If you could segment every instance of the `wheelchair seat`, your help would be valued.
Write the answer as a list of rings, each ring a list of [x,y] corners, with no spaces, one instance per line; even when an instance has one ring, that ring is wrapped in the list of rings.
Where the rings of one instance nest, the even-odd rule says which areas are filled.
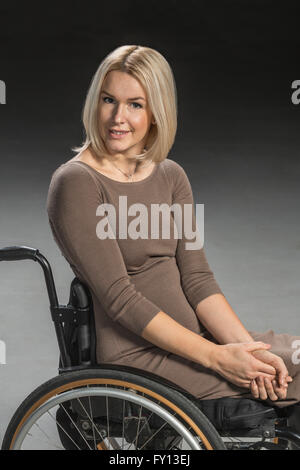
[[[223,397],[218,399],[206,400],[197,400],[195,403],[198,407],[207,417],[212,423],[218,431],[224,432],[245,429],[257,429],[267,424],[275,424],[276,419],[283,417],[282,412],[267,404],[254,399],[242,398]]]

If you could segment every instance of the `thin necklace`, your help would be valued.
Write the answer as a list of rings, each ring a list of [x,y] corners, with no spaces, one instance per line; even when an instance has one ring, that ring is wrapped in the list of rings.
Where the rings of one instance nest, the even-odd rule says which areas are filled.
[[[137,165],[136,166],[134,171],[130,175],[130,173],[128,174],[121,169],[116,166],[114,162],[111,161],[111,162],[115,167],[116,168],[124,175],[129,179],[130,177],[131,179],[131,183],[133,180],[133,175],[134,175],[136,171]],[[152,162],[154,160],[150,160],[148,164],[143,166],[143,168],[145,168],[149,166]]]

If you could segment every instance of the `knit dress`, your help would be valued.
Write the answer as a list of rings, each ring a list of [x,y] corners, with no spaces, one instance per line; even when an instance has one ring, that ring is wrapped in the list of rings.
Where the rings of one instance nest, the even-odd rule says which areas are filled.
[[[171,381],[200,399],[210,399],[224,397],[251,397],[250,392],[233,384],[210,369],[158,347],[141,336],[143,330],[159,311],[163,311],[186,328],[211,341],[217,342],[201,323],[196,314],[196,307],[201,300],[216,293],[224,295],[210,268],[203,248],[186,249],[191,238],[186,238],[184,228],[178,238],[175,234],[174,211],[169,211],[170,234],[166,237],[162,233],[162,223],[151,233],[153,206],[179,204],[184,215],[184,204],[192,206],[192,228],[196,231],[196,221],[192,189],[185,171],[177,162],[168,158],[155,165],[150,175],[138,182],[121,182],[111,179],[75,157],[57,168],[52,175],[47,200],[47,211],[52,234],[62,254],[69,264],[75,275],[87,285],[92,295],[95,318],[97,344],[96,348],[97,362],[126,365],[154,373]],[[287,334],[276,334],[271,330],[264,333],[249,331],[254,340],[267,342],[272,345],[271,351],[283,358],[293,380],[289,386],[287,399],[271,403],[282,408],[300,401],[300,367],[296,360],[292,342],[298,339],[300,347],[300,337]],[[135,237],[129,236],[129,227],[137,218],[140,213],[133,211],[142,205],[145,211],[143,221],[148,218],[148,231],[145,236],[145,223],[141,232],[143,236]],[[115,219],[106,217],[106,228],[110,230],[110,237],[103,237],[104,217],[110,212],[103,212],[106,204],[115,208]],[[125,225],[128,229],[126,236],[120,234]]]

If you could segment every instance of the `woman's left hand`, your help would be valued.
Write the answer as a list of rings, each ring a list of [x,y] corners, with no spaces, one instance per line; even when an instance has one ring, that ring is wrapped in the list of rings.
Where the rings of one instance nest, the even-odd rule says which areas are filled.
[[[256,357],[256,358],[268,364],[272,365],[275,369],[277,373],[275,378],[271,381],[268,379],[264,379],[260,376],[255,379],[251,381],[251,392],[254,398],[259,398],[265,400],[268,398],[275,402],[278,399],[286,399],[287,393],[288,384],[293,380],[290,376],[282,358],[269,351],[263,350],[258,350],[251,353]]]

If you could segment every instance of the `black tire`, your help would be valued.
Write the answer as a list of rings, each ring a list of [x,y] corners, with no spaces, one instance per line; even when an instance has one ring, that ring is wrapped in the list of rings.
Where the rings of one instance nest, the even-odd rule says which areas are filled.
[[[13,416],[9,424],[4,437],[2,445],[2,450],[13,450],[13,442],[16,437],[22,422],[41,404],[47,401],[48,397],[60,394],[60,389],[64,386],[64,391],[80,387],[76,383],[88,381],[93,384],[93,380],[102,379],[111,379],[126,383],[126,387],[134,388],[135,385],[141,387],[149,392],[148,397],[155,394],[161,396],[168,401],[178,409],[182,411],[182,415],[188,416],[189,420],[184,419],[187,428],[191,427],[195,436],[201,436],[201,441],[204,442],[204,450],[227,450],[220,436],[214,427],[196,405],[183,394],[176,390],[165,386],[158,382],[125,370],[110,369],[108,364],[105,369],[101,366],[90,369],[68,372],[53,378],[41,385],[28,396],[20,405]]]

